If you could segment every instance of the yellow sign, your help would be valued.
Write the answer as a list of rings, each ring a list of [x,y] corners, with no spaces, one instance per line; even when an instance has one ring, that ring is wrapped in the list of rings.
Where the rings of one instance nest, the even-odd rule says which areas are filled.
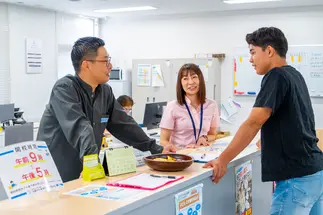
[[[84,182],[85,181],[90,181],[103,178],[105,177],[105,174],[103,166],[99,163],[99,159],[97,154],[92,154],[94,155],[90,155],[84,156],[83,161],[83,170],[82,174]]]

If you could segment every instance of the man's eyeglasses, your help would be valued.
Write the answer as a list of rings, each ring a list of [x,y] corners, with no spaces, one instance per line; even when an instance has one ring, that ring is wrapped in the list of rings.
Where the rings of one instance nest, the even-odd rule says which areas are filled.
[[[105,62],[107,67],[110,65],[111,61],[111,57],[110,56],[106,59],[108,60],[87,60],[85,61],[96,62]]]

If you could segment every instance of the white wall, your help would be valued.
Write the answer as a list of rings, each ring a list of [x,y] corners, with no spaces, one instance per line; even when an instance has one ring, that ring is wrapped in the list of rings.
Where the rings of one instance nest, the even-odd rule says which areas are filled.
[[[10,102],[10,79],[9,62],[9,58],[8,54],[9,50],[8,38],[9,38],[8,22],[8,18],[7,11],[8,13],[7,5],[0,3],[0,56],[0,104],[4,104]]]
[[[5,57],[0,60],[5,62],[0,64],[0,70],[5,67],[11,70],[6,77],[11,79],[6,82],[6,86],[1,86],[6,89],[8,94],[6,98],[25,111],[24,116],[28,121],[39,121],[48,102],[52,88],[58,77],[70,73],[74,73],[70,57],[70,51],[73,44],[79,37],[94,35],[94,20],[89,18],[80,17],[75,15],[64,14],[46,10],[7,4],[0,4],[0,23],[8,23],[9,27],[9,37],[0,41],[0,43],[5,45],[1,46],[0,57],[3,50]],[[42,41],[43,49],[43,67],[42,74],[26,74],[25,47],[25,42],[26,38],[38,39]],[[58,54],[59,47],[68,47],[68,51],[61,55]],[[0,90],[0,99],[5,99]],[[0,75],[0,83],[4,78]]]
[[[222,66],[222,99],[226,99],[233,95],[233,80],[232,51],[235,46],[246,46],[245,39],[246,34],[260,27],[267,26],[276,26],[283,30],[291,45],[308,44],[323,44],[323,9],[316,10],[303,8],[301,11],[295,9],[277,10],[275,12],[265,11],[255,12],[257,11],[237,12],[226,15],[216,16],[177,18],[156,18],[136,21],[116,20],[113,19],[101,22],[101,36],[106,42],[106,46],[112,57],[114,63],[129,69],[131,66],[131,60],[138,58],[182,58],[187,57],[192,58],[195,53],[217,53],[222,52],[226,54],[226,58]],[[237,100],[242,103],[242,108],[238,115],[234,118],[235,125],[223,125],[234,133],[243,120],[247,117],[254,102],[254,98],[238,97]],[[317,127],[323,127],[323,100],[313,100]]]
[[[56,53],[55,20],[55,13],[53,12],[42,10],[16,6],[17,5],[9,5],[8,8],[10,57],[11,87],[11,101],[15,103],[17,107],[21,107],[25,111],[24,116],[29,120],[39,120],[49,99],[51,89],[57,78],[56,65]],[[43,69],[42,74],[26,74],[25,49],[25,38],[32,38],[41,40],[43,48]]]
[[[56,14],[56,32],[58,49],[57,70],[57,75],[59,79],[67,74],[74,74],[74,69],[71,62],[71,57],[70,57],[73,44],[79,38],[85,36],[94,36],[94,20],[83,17],[77,17],[74,15],[63,14],[59,13],[60,14]]]

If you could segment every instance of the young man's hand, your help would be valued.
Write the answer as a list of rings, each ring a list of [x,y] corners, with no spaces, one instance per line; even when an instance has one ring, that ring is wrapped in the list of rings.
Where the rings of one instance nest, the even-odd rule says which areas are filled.
[[[213,172],[212,181],[217,184],[225,174],[227,170],[227,163],[222,162],[220,159],[215,159],[210,161],[202,167],[204,168],[208,168],[212,167],[213,168]]]

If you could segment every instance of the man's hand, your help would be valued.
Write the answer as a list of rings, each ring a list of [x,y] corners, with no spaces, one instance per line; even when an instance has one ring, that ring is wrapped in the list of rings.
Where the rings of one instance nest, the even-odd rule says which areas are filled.
[[[163,154],[170,153],[176,153],[177,149],[173,144],[169,144],[165,146],[164,147],[164,148],[162,152]]]
[[[210,144],[206,139],[206,138],[202,136],[202,137],[199,138],[196,145],[199,147],[200,146],[209,146]]]
[[[212,181],[217,184],[225,174],[227,170],[227,163],[222,162],[220,159],[215,159],[210,161],[202,167],[204,168],[208,168],[212,167],[213,168],[213,172]]]

